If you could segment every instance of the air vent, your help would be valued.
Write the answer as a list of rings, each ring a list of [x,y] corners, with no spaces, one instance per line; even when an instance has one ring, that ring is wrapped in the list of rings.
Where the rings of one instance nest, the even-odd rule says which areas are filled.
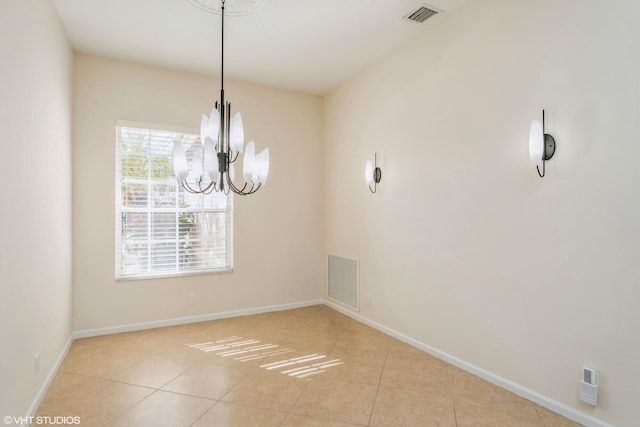
[[[429,6],[424,5],[418,9],[408,13],[408,14],[403,17],[405,19],[421,23],[433,16],[441,12]]]
[[[328,255],[328,297],[353,308],[359,311],[359,261],[356,259],[348,258],[332,255]]]

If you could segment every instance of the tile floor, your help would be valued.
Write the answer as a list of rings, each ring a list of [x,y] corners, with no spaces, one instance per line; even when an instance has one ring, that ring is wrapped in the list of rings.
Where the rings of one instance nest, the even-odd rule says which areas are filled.
[[[37,412],[39,416],[78,416],[83,426],[261,426],[475,426],[535,426],[558,427],[579,425],[358,322],[326,306],[314,306],[300,309],[76,340],[70,350]]]

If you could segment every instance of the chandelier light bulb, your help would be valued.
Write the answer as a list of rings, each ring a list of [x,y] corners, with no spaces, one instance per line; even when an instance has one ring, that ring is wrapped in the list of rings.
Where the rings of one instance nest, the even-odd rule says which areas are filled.
[[[270,163],[269,154],[269,148],[265,148],[259,155],[259,160],[257,161],[257,165],[256,169],[257,169],[258,180],[261,185],[265,185],[268,177],[269,171],[269,161]]]
[[[218,138],[220,123],[219,113],[216,108],[212,109],[210,117],[203,115],[201,119],[201,140],[204,141],[208,138],[217,143]]]
[[[201,155],[197,150],[192,153],[192,171],[195,182],[198,183],[202,182],[203,178],[203,164]]]
[[[243,152],[244,142],[244,133],[242,119],[240,114],[238,111],[231,120],[230,139],[230,146],[231,150],[241,153]]]
[[[255,145],[254,141],[250,141],[247,145],[244,155],[243,170],[243,177],[246,183],[252,182],[254,172],[255,168]]]
[[[173,142],[173,148],[172,152],[174,171],[176,177],[178,182],[182,182],[187,178],[188,174],[188,166],[185,152],[180,141],[176,139]]]
[[[214,141],[210,137],[206,137],[204,141],[204,145],[203,149],[204,155],[204,166],[205,170],[209,177],[211,181],[216,181],[218,178],[219,170],[217,154]]]

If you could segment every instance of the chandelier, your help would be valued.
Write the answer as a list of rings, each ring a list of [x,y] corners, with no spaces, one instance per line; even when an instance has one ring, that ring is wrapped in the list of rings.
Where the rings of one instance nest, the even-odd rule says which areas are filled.
[[[224,96],[224,28],[225,0],[221,0],[220,12],[222,21],[221,87],[220,94],[220,100],[216,101],[209,116],[203,115],[201,121],[199,144],[193,144],[200,147],[191,150],[191,174],[184,148],[180,140],[174,140],[172,153],[175,176],[185,190],[194,194],[209,194],[213,192],[223,192],[228,195],[230,191],[239,195],[247,195],[255,193],[260,187],[266,184],[269,170],[269,149],[267,148],[256,155],[254,141],[250,141],[244,148],[244,133],[241,115],[237,113],[231,118],[231,106]],[[234,164],[243,151],[243,176],[244,184],[234,184]],[[190,174],[193,179],[192,183],[186,181]],[[196,0],[189,0],[192,4]]]

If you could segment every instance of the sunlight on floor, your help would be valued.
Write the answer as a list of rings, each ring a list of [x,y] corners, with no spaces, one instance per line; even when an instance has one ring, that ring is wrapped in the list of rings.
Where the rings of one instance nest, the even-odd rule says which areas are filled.
[[[223,357],[231,357],[242,362],[263,359],[296,351],[288,348],[281,348],[276,344],[261,344],[261,341],[253,339],[248,339],[238,336],[234,336],[215,341],[195,344],[188,344],[188,347],[200,350],[206,352],[215,352],[214,354]],[[317,354],[311,354],[260,365],[261,368],[271,371],[279,370],[283,368],[293,367],[279,372],[292,377],[302,378],[326,372],[328,368],[340,365],[344,363],[339,359],[335,359],[308,364],[308,362],[318,361],[327,358],[327,355]]]
[[[333,359],[331,360],[303,366],[282,371],[280,373],[301,378],[325,372],[327,368],[344,364],[340,359]],[[305,363],[310,361],[323,359],[327,357],[326,355],[311,354],[309,355],[303,356],[262,365],[260,367],[268,370],[272,370]]]

